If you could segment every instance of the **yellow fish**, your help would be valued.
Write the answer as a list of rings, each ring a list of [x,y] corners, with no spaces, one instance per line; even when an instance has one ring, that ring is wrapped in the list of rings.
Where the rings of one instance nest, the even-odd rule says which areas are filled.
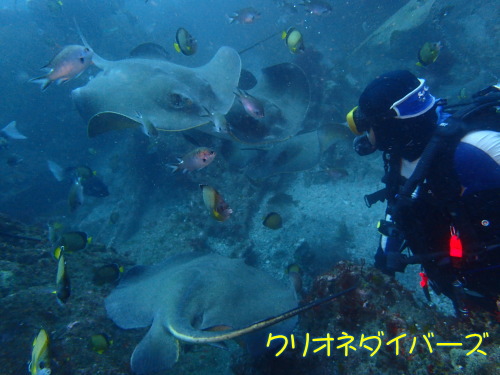
[[[41,329],[38,334],[33,343],[31,362],[29,364],[29,370],[32,375],[50,375],[51,371],[50,369],[49,356],[49,338],[47,332],[43,329]]]
[[[66,268],[66,263],[64,257],[64,249],[62,249],[58,260],[58,264],[56,282],[56,290],[55,292],[58,302],[62,305],[66,303],[70,296],[71,292],[70,280],[67,273]]]
[[[305,49],[302,34],[296,28],[292,27],[287,30],[288,31],[283,31],[281,36],[289,50],[293,54],[302,53]]]
[[[177,52],[189,56],[195,54],[197,50],[197,40],[185,29],[181,27],[177,30],[176,35],[176,42],[174,43],[174,47]]]
[[[430,65],[436,61],[442,48],[441,42],[426,42],[421,48],[418,53],[418,61],[416,65],[423,67]]]
[[[218,192],[212,187],[207,185],[199,185],[203,193],[203,199],[206,206],[209,210],[213,218],[219,221],[224,221],[229,218],[233,211]]]

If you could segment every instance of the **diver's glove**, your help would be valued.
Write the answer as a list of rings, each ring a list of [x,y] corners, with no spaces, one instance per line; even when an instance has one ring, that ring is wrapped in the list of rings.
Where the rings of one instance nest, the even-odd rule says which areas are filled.
[[[394,277],[395,273],[393,270],[389,270],[386,263],[387,259],[385,254],[382,248],[379,246],[376,253],[374,257],[375,261],[374,266],[381,271],[386,274],[390,276]]]
[[[388,270],[395,272],[404,272],[407,264],[407,256],[402,253],[404,246],[404,237],[400,234],[393,236],[387,237],[387,239],[384,250],[384,253],[386,257],[386,266]]]
[[[396,236],[392,237],[387,237],[384,247],[379,246],[375,255],[375,267],[390,276],[394,276],[395,272],[404,272],[408,262],[408,256],[402,253],[404,246],[404,239],[400,236]]]
[[[372,145],[368,138],[367,134],[355,137],[354,141],[353,142],[353,147],[356,153],[357,153],[361,156],[363,156],[371,154],[376,151],[376,146]]]
[[[394,252],[390,252],[386,253],[379,247],[374,257],[375,261],[375,267],[390,276],[394,276],[395,272],[399,272],[403,273],[408,263],[408,258],[405,254]]]
[[[386,256],[386,266],[388,270],[390,270],[394,272],[399,272],[403,273],[408,263],[407,264],[408,257],[404,254],[396,252],[389,252],[385,254]]]

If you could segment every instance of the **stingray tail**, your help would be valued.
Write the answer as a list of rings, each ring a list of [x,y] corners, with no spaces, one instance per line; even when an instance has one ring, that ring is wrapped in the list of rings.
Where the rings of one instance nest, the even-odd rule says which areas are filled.
[[[93,52],[92,61],[97,67],[103,70],[111,63],[107,60],[99,56],[92,48],[89,44],[86,39],[83,35],[79,26],[75,18],[73,18],[74,23],[78,34],[84,46],[91,50]]]
[[[327,303],[356,289],[358,285],[356,285],[340,292],[311,302],[305,305],[287,311],[279,315],[268,318],[239,329],[212,333],[204,332],[204,335],[201,335],[197,332],[186,330],[184,331],[174,328],[172,324],[168,324],[168,329],[174,336],[180,340],[193,343],[210,343],[228,340],[262,329],[281,322],[322,304]]]

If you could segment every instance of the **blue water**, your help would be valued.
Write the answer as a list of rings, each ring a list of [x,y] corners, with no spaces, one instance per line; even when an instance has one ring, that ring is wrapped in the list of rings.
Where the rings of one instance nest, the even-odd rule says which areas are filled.
[[[13,142],[11,150],[22,156],[24,162],[16,168],[23,184],[37,184],[50,199],[52,187],[46,184],[45,161],[50,158],[71,163],[85,163],[88,158],[86,150],[94,144],[85,137],[85,126],[77,114],[69,96],[72,89],[81,86],[98,71],[93,67],[76,79],[58,87],[54,85],[42,94],[36,85],[27,83],[28,79],[39,75],[39,70],[67,44],[81,43],[75,30],[73,18],[77,21],[92,47],[102,56],[109,59],[122,59],[138,44],[149,41],[162,45],[171,53],[173,62],[189,66],[198,66],[207,62],[223,44],[241,50],[271,35],[293,26],[303,33],[306,50],[321,52],[320,58],[314,56],[310,74],[322,82],[330,80],[339,87],[333,98],[324,99],[319,110],[327,112],[334,106],[339,109],[332,120],[342,122],[343,116],[354,105],[362,88],[373,76],[390,68],[408,68],[426,77],[434,86],[434,92],[442,86],[441,95],[456,96],[459,89],[471,83],[470,92],[495,81],[498,70],[498,53],[495,42],[498,32],[488,3],[474,9],[473,2],[460,2],[456,6],[436,5],[423,25],[411,31],[391,36],[393,46],[390,51],[379,51],[377,47],[365,48],[350,57],[351,52],[372,32],[406,2],[404,1],[378,2],[362,0],[332,2],[333,12],[325,16],[306,15],[302,6],[297,6],[297,13],[291,13],[278,6],[279,2],[253,1],[249,4],[225,1],[91,1],[62,1],[62,6],[52,0],[14,1],[2,0],[0,12],[0,77],[1,83],[0,126],[17,119],[19,128],[30,138],[24,142]],[[280,62],[293,61],[296,57],[289,53],[280,37],[276,36],[243,54],[243,67],[257,69]],[[417,69],[414,64],[418,50],[424,42],[442,40],[444,47],[438,62],[427,69]],[[195,56],[187,57],[176,53],[173,48],[174,36],[178,27],[185,27],[198,39],[199,51]],[[262,12],[261,18],[249,25],[228,24],[226,16],[248,4]],[[11,200],[0,202],[1,208],[17,215],[25,209],[44,209],[45,201],[39,200],[34,208],[32,197],[20,194],[14,206]],[[313,98],[322,89],[313,87]],[[457,33],[459,29],[467,30],[463,35]],[[309,113],[314,117],[322,117],[317,113]],[[12,175],[8,167],[4,175]],[[8,187],[15,187],[16,183],[9,183]]]
[[[146,232],[155,238],[149,242],[140,237],[124,251],[135,260],[152,262],[163,258],[165,246],[205,247],[206,243],[227,255],[239,257],[254,246],[253,236],[261,236],[248,230],[254,214],[265,210],[262,205],[255,207],[246,201],[249,194],[265,197],[267,187],[281,191],[293,184],[293,177],[269,180],[255,189],[239,170],[220,160],[193,178],[171,177],[165,164],[195,147],[184,141],[180,134],[166,136],[161,156],[149,152],[149,146],[142,134],[115,133],[92,139],[87,138],[87,127],[71,100],[71,91],[83,86],[100,71],[93,65],[80,76],[62,85],[53,84],[43,92],[28,79],[41,75],[40,69],[67,44],[82,44],[74,25],[76,21],[92,48],[101,56],[110,60],[125,59],[134,47],[145,42],[156,42],[168,51],[173,63],[190,67],[200,66],[208,62],[221,46],[229,46],[238,51],[256,45],[241,55],[244,68],[255,71],[281,62],[292,62],[301,66],[309,80],[312,101],[304,123],[304,129],[314,130],[326,123],[342,123],[367,83],[378,74],[391,69],[408,69],[428,81],[436,97],[446,97],[457,103],[460,92],[468,95],[498,81],[500,68],[498,47],[499,33],[495,1],[457,0],[450,4],[435,3],[428,16],[412,29],[388,34],[388,47],[369,43],[356,50],[362,42],[407,2],[403,0],[386,1],[358,0],[347,1],[331,0],[332,14],[320,16],[306,14],[300,4],[291,12],[280,6],[281,2],[268,0],[237,1],[221,0],[80,0],[0,0],[0,128],[15,120],[19,130],[28,140],[8,140],[8,144],[0,149],[0,212],[17,219],[44,227],[48,222],[62,221],[76,229],[91,229],[101,243],[126,243],[138,233]],[[381,171],[370,165],[382,165],[380,160],[371,159],[363,166],[348,164],[357,157],[350,149],[350,139],[337,157],[342,166],[346,165],[353,190],[332,195],[331,199],[346,209],[328,214],[333,221],[348,218],[366,219],[358,208],[364,194],[375,188]],[[56,182],[47,166],[47,159],[66,167],[89,165],[110,188],[110,198],[90,198],[75,215],[68,212],[67,202],[71,181]],[[226,192],[226,198],[235,211],[237,225],[223,227],[213,223],[204,210],[197,184],[215,182]],[[300,224],[300,215],[290,204],[282,211],[292,211],[290,220],[298,229],[286,239],[273,237],[265,242],[279,248],[279,243],[296,243],[304,238],[323,239],[332,221],[321,222],[321,214],[315,217],[317,232],[310,233],[311,223]],[[198,53],[188,57],[177,53],[173,46],[176,29],[185,27],[198,40]],[[442,41],[443,49],[435,63],[425,69],[415,65],[419,48],[427,41]],[[303,55],[291,55],[279,34],[294,26],[302,32],[306,49]],[[252,25],[228,24],[227,15],[250,5],[263,14]],[[116,209],[120,212],[119,230],[107,228],[109,215]],[[376,232],[370,228],[367,232],[374,236],[355,245],[375,250]],[[275,272],[284,263],[293,261],[287,254],[276,255],[284,257],[267,267]],[[311,201],[307,209],[321,211],[324,203]],[[343,258],[344,252],[329,255],[328,262]],[[361,232],[370,224],[358,221]],[[311,198],[306,194],[295,199],[306,201]],[[10,332],[1,336],[12,340]],[[13,156],[18,162],[7,164]],[[360,189],[360,182],[370,188]],[[31,348],[26,347],[26,359]],[[204,220],[211,223],[203,228]]]

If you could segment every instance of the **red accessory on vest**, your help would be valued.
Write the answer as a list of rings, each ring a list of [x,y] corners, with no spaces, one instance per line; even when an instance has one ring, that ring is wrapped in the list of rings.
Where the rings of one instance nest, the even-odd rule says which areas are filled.
[[[463,250],[461,241],[455,228],[453,227],[454,226],[450,227],[450,234],[451,234],[449,242],[449,253],[451,257],[462,258],[463,256]]]
[[[420,272],[419,274],[421,278],[420,285],[423,289],[424,288],[428,287],[428,277],[424,272]]]

